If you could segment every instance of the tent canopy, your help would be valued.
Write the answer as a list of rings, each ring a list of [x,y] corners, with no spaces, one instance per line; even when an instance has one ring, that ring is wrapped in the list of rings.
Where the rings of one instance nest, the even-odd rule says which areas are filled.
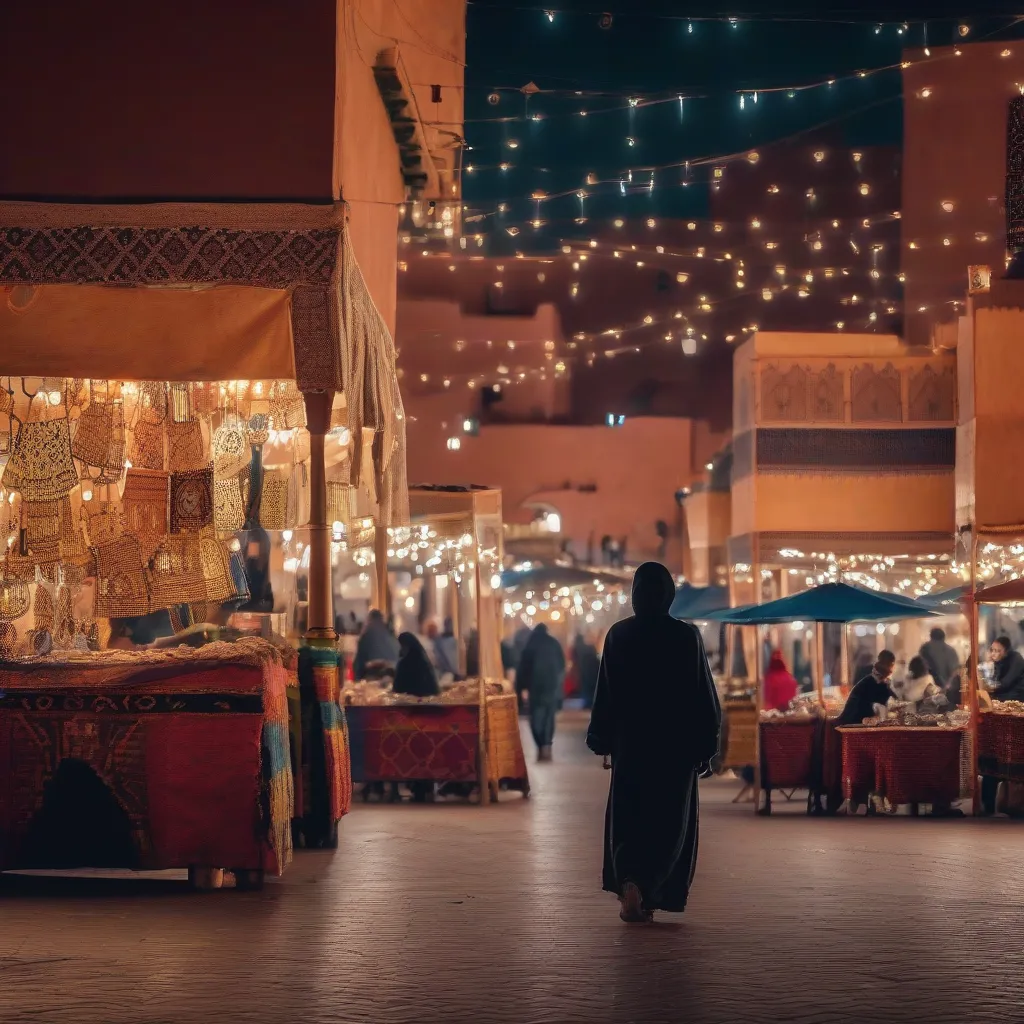
[[[997,604],[1015,602],[1024,602],[1024,578],[1017,578],[977,591],[974,596],[975,603],[982,604]]]
[[[918,599],[918,603],[926,607],[945,613],[952,614],[959,610],[959,604],[965,597],[968,589],[962,585],[936,593],[927,595]]]
[[[776,624],[799,621],[838,622],[873,622],[933,616],[935,612],[904,597],[878,593],[845,583],[828,583],[789,597],[716,615],[716,620],[741,625]]]
[[[711,586],[699,587],[684,583],[677,591],[670,612],[674,618],[690,620],[706,620],[710,614],[729,609],[729,591],[726,587]]]
[[[0,302],[0,335],[3,339],[3,372],[12,376],[194,381],[246,379],[296,379],[289,290],[235,285],[137,288],[82,284],[10,288],[7,302]]]

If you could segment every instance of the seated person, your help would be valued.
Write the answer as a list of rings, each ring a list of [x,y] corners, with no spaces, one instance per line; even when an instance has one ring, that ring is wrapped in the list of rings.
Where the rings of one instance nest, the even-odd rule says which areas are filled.
[[[883,650],[879,655],[870,673],[859,680],[853,688],[841,714],[836,723],[841,726],[861,724],[864,719],[873,717],[875,705],[885,706],[889,700],[896,696],[888,682],[892,675],[896,660],[895,655],[890,650]]]
[[[1014,649],[1008,636],[998,636],[990,646],[990,653],[993,664],[993,678],[995,685],[989,691],[992,698],[1004,701],[1012,700],[1017,701],[1024,700],[1024,657]]]
[[[929,672],[923,656],[915,656],[909,662],[906,677],[899,683],[893,684],[892,688],[896,694],[898,700],[913,704],[917,711],[936,713],[946,708],[948,703],[946,696]]]

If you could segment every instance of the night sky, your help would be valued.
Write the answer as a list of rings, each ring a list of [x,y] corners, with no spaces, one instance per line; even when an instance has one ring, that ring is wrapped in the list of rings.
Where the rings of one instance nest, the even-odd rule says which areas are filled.
[[[964,42],[1021,36],[1004,3],[890,5],[821,3],[817,5],[745,2],[742,9],[651,0],[563,0],[554,8],[534,3],[480,0],[468,6],[467,27],[465,198],[471,217],[467,231],[524,226],[515,248],[542,249],[573,233],[580,217],[701,217],[707,215],[709,178],[716,159],[788,139],[825,136],[841,146],[899,145],[902,133],[900,60],[904,47],[944,46],[960,40],[959,23],[970,26]],[[529,97],[519,90],[530,81],[542,91]],[[561,197],[539,202],[529,197],[538,192]],[[612,14],[609,28],[599,24],[603,10]],[[970,17],[947,17],[970,7]],[[527,224],[534,219],[544,220],[540,231]]]

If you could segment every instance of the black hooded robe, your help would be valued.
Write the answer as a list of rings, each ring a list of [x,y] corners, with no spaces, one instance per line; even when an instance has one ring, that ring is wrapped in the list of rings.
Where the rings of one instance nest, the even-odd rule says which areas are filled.
[[[605,825],[603,888],[620,896],[626,880],[638,884],[646,910],[684,911],[695,868],[698,842],[697,776],[717,753],[721,723],[720,704],[699,632],[690,624],[671,618],[668,613],[676,590],[671,575],[663,565],[649,561],[636,570],[632,592],[633,616],[614,624],[606,637],[587,743],[596,754],[611,754],[613,769]]]
[[[400,652],[397,664],[392,689],[395,694],[403,694],[420,698],[440,695],[440,690],[435,671],[421,643],[413,634],[407,632],[401,634],[398,641]]]

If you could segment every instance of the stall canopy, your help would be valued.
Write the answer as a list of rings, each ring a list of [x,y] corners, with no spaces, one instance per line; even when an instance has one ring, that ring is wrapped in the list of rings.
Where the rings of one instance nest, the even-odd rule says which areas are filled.
[[[993,586],[987,587],[976,592],[973,599],[975,603],[984,604],[1024,603],[1024,578],[1016,578]],[[967,598],[970,599],[970,595],[966,594]]]
[[[622,586],[630,583],[629,579],[600,571],[583,569],[571,566],[553,566],[536,566],[522,570],[506,570],[501,577],[503,589],[512,589],[527,586],[537,589],[553,589],[594,585],[615,586]]]
[[[873,622],[933,616],[935,612],[904,597],[874,592],[847,583],[828,583],[786,598],[751,607],[734,609],[714,616],[715,620],[740,625],[756,625],[806,621],[847,623],[852,622]]]
[[[674,618],[689,620],[704,620],[714,613],[729,609],[729,593],[726,587],[711,586],[699,587],[684,583],[677,591],[670,612]]]
[[[960,602],[966,597],[967,589],[963,586],[958,586],[953,588],[933,594],[926,595],[918,599],[918,603],[923,606],[944,613],[954,613],[959,610]]]

